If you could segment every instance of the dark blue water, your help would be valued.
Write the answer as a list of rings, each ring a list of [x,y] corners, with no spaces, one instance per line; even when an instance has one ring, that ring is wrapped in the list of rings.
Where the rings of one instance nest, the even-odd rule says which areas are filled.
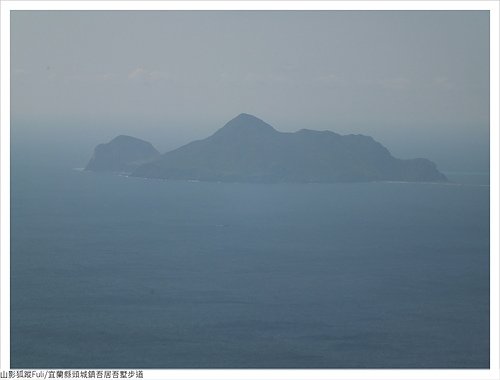
[[[489,368],[489,191],[487,176],[455,175],[463,185],[388,183],[348,184],[284,184],[274,185],[171,182],[92,174],[63,167],[38,169],[20,164],[12,169],[11,308],[11,358],[13,367],[47,367],[180,368],[193,367],[256,368]]]

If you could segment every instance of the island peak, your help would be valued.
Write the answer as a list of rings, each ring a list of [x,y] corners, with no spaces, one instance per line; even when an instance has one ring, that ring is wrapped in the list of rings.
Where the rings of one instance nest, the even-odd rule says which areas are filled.
[[[272,126],[261,119],[257,117],[247,113],[242,113],[237,116],[229,121],[221,128],[214,135],[220,135],[228,133],[234,134],[235,133],[240,133],[244,134],[260,132],[277,132]]]
[[[158,158],[161,154],[149,142],[127,135],[119,135],[107,143],[97,145],[94,150],[94,154],[84,170],[95,171],[118,172],[131,172],[143,164]]]

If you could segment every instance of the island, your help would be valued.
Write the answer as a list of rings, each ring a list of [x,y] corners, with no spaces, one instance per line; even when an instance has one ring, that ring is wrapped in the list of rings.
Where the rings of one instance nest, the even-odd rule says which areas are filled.
[[[148,160],[131,170],[130,176],[147,178],[228,182],[251,182],[264,183],[287,182],[359,182],[382,181],[433,182],[444,182],[448,179],[437,168],[433,162],[425,158],[403,159],[394,158],[387,149],[371,137],[357,134],[341,135],[331,131],[321,131],[302,129],[294,133],[280,132],[264,121],[254,116],[242,113],[230,121],[212,135],[202,140],[197,140]]]
[[[109,142],[104,144],[100,144],[95,147],[93,155],[84,169],[88,171],[111,172],[130,173],[141,165],[159,158],[160,154],[150,143],[140,139],[125,135],[119,135]]]

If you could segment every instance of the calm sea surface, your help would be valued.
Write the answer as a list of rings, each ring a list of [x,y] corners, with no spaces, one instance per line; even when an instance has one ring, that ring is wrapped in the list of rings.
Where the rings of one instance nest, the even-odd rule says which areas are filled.
[[[449,174],[458,184],[367,183],[363,184],[232,184],[149,180],[83,172],[61,166],[42,170],[19,164],[12,169],[11,235],[11,358],[13,367],[132,368],[212,367],[233,368],[464,368],[489,368],[489,176],[470,173]]]

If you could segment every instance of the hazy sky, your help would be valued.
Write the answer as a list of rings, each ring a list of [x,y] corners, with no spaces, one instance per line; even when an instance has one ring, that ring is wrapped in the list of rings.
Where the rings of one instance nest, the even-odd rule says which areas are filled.
[[[112,138],[116,133],[126,133],[152,141],[161,150],[172,149],[194,138],[204,138],[242,111],[254,114],[282,131],[294,131],[302,128],[329,129],[342,133],[361,133],[371,135],[386,145],[398,157],[426,156],[447,167],[487,167],[489,118],[489,13],[472,11],[333,11],[183,12],[15,11],[11,20],[11,104],[13,127],[28,131],[82,135],[91,143]]]

